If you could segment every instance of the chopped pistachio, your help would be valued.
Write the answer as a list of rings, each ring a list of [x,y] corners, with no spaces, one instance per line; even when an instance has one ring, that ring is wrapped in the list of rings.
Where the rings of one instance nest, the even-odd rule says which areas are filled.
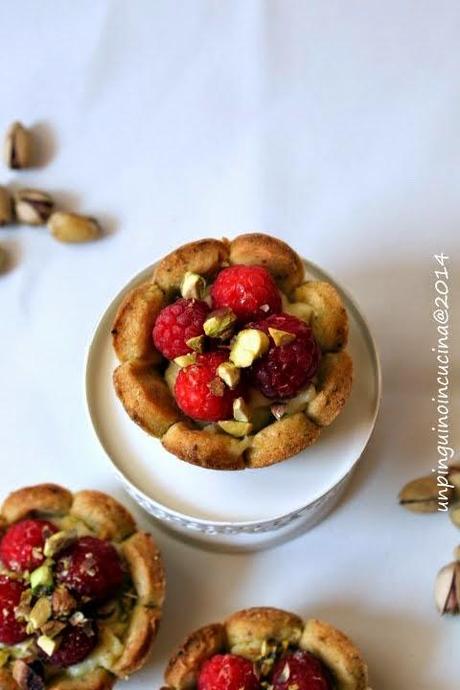
[[[218,421],[218,426],[224,431],[229,434],[236,437],[243,437],[251,433],[253,429],[252,423],[247,422],[231,420]]]
[[[221,378],[217,376],[209,382],[208,387],[212,394],[218,397],[222,397],[225,392],[225,387],[224,383]]]
[[[204,351],[204,347],[205,339],[204,335],[200,335],[191,338],[186,341],[186,345],[196,352],[201,353]]]
[[[37,644],[48,656],[52,656],[52,655],[56,650],[58,646],[58,641],[46,635],[40,635],[37,640]]]
[[[196,362],[196,353],[191,353],[177,357],[173,360],[175,364],[179,366],[180,368],[184,368]]]
[[[53,557],[53,556],[69,546],[76,540],[78,535],[76,530],[62,530],[52,535],[46,539],[43,552],[46,557]]]
[[[176,379],[179,372],[181,368],[174,362],[170,362],[166,369],[164,374],[166,382],[170,390],[173,391],[174,389]]]
[[[30,573],[30,583],[33,593],[36,594],[50,590],[53,586],[53,576],[51,568],[47,563],[45,563]]]
[[[198,274],[193,272],[187,271],[184,276],[181,287],[181,293],[183,298],[188,299],[202,299],[204,295],[206,287],[206,282],[204,278]]]
[[[205,334],[210,337],[215,338],[225,339],[231,335],[232,329],[236,322],[237,318],[233,311],[228,308],[221,308],[210,313],[210,314],[204,322],[203,327]]]
[[[269,327],[268,329],[269,333],[277,347],[283,346],[295,340],[296,335],[292,333],[278,329]]]
[[[243,329],[237,335],[234,340],[230,353],[230,360],[237,366],[243,368],[251,366],[253,362],[267,351],[270,343],[269,338],[263,331],[256,329]]]
[[[250,410],[244,399],[241,397],[237,397],[233,402],[233,413],[235,421],[246,422],[250,422]]]
[[[217,368],[217,373],[218,375],[230,389],[234,389],[238,384],[240,380],[240,369],[231,362],[227,361],[220,364]]]
[[[47,597],[40,597],[36,602],[30,612],[29,617],[29,622],[35,630],[40,628],[44,623],[46,623],[51,616],[52,612],[52,609],[50,601]]]

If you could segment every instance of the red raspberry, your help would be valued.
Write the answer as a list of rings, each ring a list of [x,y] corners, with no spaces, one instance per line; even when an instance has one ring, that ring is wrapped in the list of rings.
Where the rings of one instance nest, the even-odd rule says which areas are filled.
[[[5,566],[10,570],[19,571],[32,570],[42,564],[44,557],[42,549],[47,538],[54,533],[57,532],[57,528],[51,523],[47,521],[38,519],[26,519],[10,526],[7,530],[0,544],[0,559]]]
[[[204,335],[203,324],[209,313],[210,309],[206,302],[194,299],[178,299],[177,301],[164,308],[157,317],[153,330],[153,339],[155,347],[169,360],[192,352],[191,348],[187,346],[186,341],[193,337]]]
[[[121,585],[124,575],[120,559],[114,546],[108,542],[91,536],[85,536],[80,538],[61,553],[56,565],[56,576],[59,582],[63,583],[74,593],[88,601],[99,602],[106,600],[115,594]]]
[[[253,664],[248,660],[242,657],[232,654],[228,654],[220,655],[218,654],[207,660],[203,665],[199,674],[197,686],[199,690],[259,690],[260,686],[259,681],[254,670]]]
[[[333,690],[332,678],[329,672],[320,660],[310,653],[306,651],[299,650],[285,655],[275,664],[273,671],[272,682],[274,690],[289,690],[289,688],[295,687],[299,690]]]
[[[292,398],[309,384],[317,372],[321,355],[320,349],[313,335],[311,328],[304,322],[293,316],[284,313],[271,316],[250,326],[269,334],[269,327],[295,334],[295,340],[282,346],[276,346],[272,339],[267,353],[253,363],[250,373],[254,386],[267,397],[273,399],[281,399]]]
[[[228,355],[224,352],[215,351],[202,355],[198,355],[196,363],[181,369],[178,374],[175,385],[175,397],[178,405],[182,411],[192,419],[211,422],[233,418],[233,400],[241,394],[240,386],[231,391],[216,374],[217,367],[223,362],[228,360]]]
[[[82,662],[93,650],[97,643],[97,635],[94,627],[88,628],[81,626],[67,626],[64,630],[60,639],[59,645],[55,652],[49,657],[42,649],[39,654],[46,662],[60,668],[67,667]]]
[[[5,576],[0,576],[0,643],[8,645],[14,645],[24,640],[27,636],[25,623],[16,620],[15,615],[15,609],[20,602],[21,595],[25,588],[24,584],[18,580],[14,580]]]
[[[211,288],[212,303],[215,309],[225,307],[231,308],[241,322],[246,322],[252,319],[261,319],[269,314],[279,312],[281,308],[281,297],[277,285],[269,272],[261,266],[234,265],[224,269],[220,272]]]

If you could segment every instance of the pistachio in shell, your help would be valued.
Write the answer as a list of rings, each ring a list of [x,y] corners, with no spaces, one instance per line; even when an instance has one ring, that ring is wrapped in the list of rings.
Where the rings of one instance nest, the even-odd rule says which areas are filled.
[[[439,489],[436,474],[426,476],[411,481],[404,486],[399,495],[399,503],[405,508],[413,512],[422,513],[434,513],[438,511]],[[451,495],[451,489],[447,492]]]

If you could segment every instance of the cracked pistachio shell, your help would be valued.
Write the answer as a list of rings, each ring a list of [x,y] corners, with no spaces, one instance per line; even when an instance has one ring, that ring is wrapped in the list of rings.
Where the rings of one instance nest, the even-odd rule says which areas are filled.
[[[14,197],[16,218],[18,222],[31,225],[42,225],[47,222],[52,212],[54,204],[53,200],[50,195],[42,191],[34,189],[22,189],[17,192]]]
[[[29,130],[24,127],[20,122],[14,122],[6,132],[4,146],[4,157],[6,165],[12,169],[20,169],[29,167],[31,165],[32,153],[32,136]]]
[[[438,573],[435,583],[435,599],[436,605],[441,615],[448,614],[459,614],[460,578],[460,563],[457,561],[444,566]]]
[[[0,227],[11,223],[13,219],[13,212],[12,199],[10,194],[7,188],[0,186]]]
[[[413,480],[404,486],[399,495],[399,503],[405,508],[413,512],[422,513],[435,513],[438,509],[438,503],[439,489],[437,482],[436,475],[432,474],[424,477]]]
[[[100,236],[101,230],[97,221],[93,218],[73,213],[59,212],[53,212],[48,221],[48,227],[53,237],[59,241],[66,243],[80,243],[94,240]]]

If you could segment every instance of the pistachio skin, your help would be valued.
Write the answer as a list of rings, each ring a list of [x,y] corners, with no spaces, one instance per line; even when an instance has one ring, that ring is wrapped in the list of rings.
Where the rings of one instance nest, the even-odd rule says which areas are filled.
[[[20,223],[31,225],[44,225],[48,220],[53,210],[54,202],[51,196],[45,192],[35,189],[22,189],[16,193],[14,199],[16,220]]]

